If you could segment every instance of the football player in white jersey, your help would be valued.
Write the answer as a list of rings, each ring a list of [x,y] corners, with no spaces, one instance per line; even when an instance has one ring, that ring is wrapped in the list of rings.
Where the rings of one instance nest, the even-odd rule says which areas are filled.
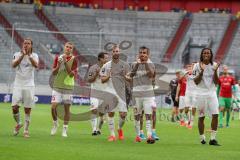
[[[142,111],[144,111],[146,118],[147,141],[150,144],[155,143],[155,140],[152,129],[151,124],[153,111],[156,107],[155,97],[154,92],[153,83],[153,79],[155,75],[155,67],[154,65],[149,58],[150,54],[149,48],[143,46],[139,48],[139,53],[137,61],[132,64],[132,69],[130,75],[133,79],[133,98],[135,98],[136,104],[134,108],[135,122],[136,136],[135,141],[137,142],[141,142],[140,131],[140,117],[142,113]],[[155,125],[154,128],[155,130]]]
[[[88,77],[88,82],[91,83],[91,88],[90,99],[92,115],[91,123],[92,127],[92,134],[93,136],[100,135],[101,133],[101,129],[103,122],[103,118],[104,112],[98,111],[98,108],[102,101],[95,96],[93,95],[97,94],[96,91],[100,91],[105,89],[106,85],[105,84],[101,82],[100,76],[100,72],[99,74],[101,68],[108,60],[108,54],[104,52],[100,52],[98,55],[98,63],[94,65],[89,68]],[[99,114],[100,118],[99,125],[98,122],[97,114]]]
[[[29,137],[29,129],[31,108],[33,107],[34,103],[34,92],[35,88],[34,77],[34,70],[38,67],[39,59],[37,54],[33,52],[33,43],[31,39],[29,38],[25,38],[23,44],[22,49],[20,52],[16,52],[13,57],[12,66],[12,67],[16,69],[16,74],[13,86],[12,105],[13,116],[17,124],[14,130],[14,135],[18,135],[20,128],[23,126],[21,122],[20,117],[19,108],[21,103],[23,103],[25,113],[24,130],[24,137],[28,138]]]
[[[185,97],[185,103],[186,107],[185,110],[189,110],[191,112],[187,115],[189,116],[188,120],[189,120],[188,124],[186,126],[187,128],[192,129],[193,124],[194,120],[194,118],[196,111],[196,98],[195,94],[196,90],[195,87],[196,89],[196,83],[195,85],[192,73],[193,67],[195,63],[195,62],[191,64],[187,67],[187,73],[186,77],[187,81]]]
[[[108,61],[106,64],[105,63],[101,69],[100,74],[102,83],[106,83],[107,87],[106,87],[105,91],[110,93],[117,97],[118,103],[116,107],[108,113],[108,122],[110,133],[110,137],[109,135],[108,141],[113,142],[111,141],[116,141],[115,133],[114,120],[114,115],[117,110],[119,113],[118,135],[118,137],[119,141],[124,139],[123,131],[122,128],[125,122],[125,119],[127,115],[126,96],[126,80],[130,81],[130,80],[127,75],[129,71],[129,64],[121,60],[120,59],[120,51],[119,46],[115,45],[112,50],[112,60]]]
[[[204,133],[204,120],[208,110],[208,112],[212,118],[211,125],[211,137],[209,142],[209,146],[210,145],[220,146],[216,140],[216,136],[218,124],[218,116],[219,112],[218,105],[219,107],[216,91],[216,84],[218,84],[219,78],[219,65],[221,64],[218,64],[212,60],[213,58],[213,54],[211,49],[209,48],[204,48],[201,52],[200,61],[194,65],[193,73],[194,77],[194,81],[196,85],[196,98],[197,96],[196,102],[197,108],[198,106],[199,116],[198,127],[201,141],[202,145],[206,143],[206,139]]]

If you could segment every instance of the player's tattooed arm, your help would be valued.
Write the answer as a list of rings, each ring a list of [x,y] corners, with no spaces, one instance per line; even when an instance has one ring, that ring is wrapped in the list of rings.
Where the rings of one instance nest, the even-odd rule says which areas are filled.
[[[101,76],[101,79],[102,83],[106,83],[110,78],[110,75],[106,76]]]
[[[132,77],[130,76],[131,74],[132,73],[128,71],[130,71],[130,67],[129,64],[127,64],[125,65],[124,76],[123,74],[125,81],[131,82],[132,81]]]
[[[12,67],[15,68],[19,65],[26,54],[25,52],[21,51],[21,55],[17,58],[14,56],[14,58],[12,62]],[[16,58],[16,59],[15,60],[15,58]]]
[[[131,82],[132,82],[133,78],[131,76],[131,72],[130,72],[126,74],[125,77],[126,81]]]
[[[199,74],[200,75],[197,75],[194,79],[195,84],[197,85],[201,82],[203,75],[203,71],[205,70],[201,70]]]
[[[129,75],[130,75],[131,78],[135,76],[138,69],[140,63],[137,61],[137,63],[133,65],[133,68]]]
[[[179,82],[177,88],[176,92],[175,101],[178,101],[179,99],[179,95],[181,84]]]
[[[66,59],[64,56],[63,60],[65,68],[69,76],[72,77],[74,76],[74,72],[72,71],[70,67],[67,63]]]
[[[146,62],[145,65],[145,69],[146,67],[147,74],[149,78],[153,78],[155,74],[154,67],[150,66],[149,63]]]
[[[172,81],[170,81],[168,90],[167,95],[170,96],[171,94],[171,88],[172,90],[171,85]]]
[[[110,79],[111,75],[111,68],[108,73],[106,70],[106,68],[102,68],[101,72],[103,73],[107,73],[108,74],[101,75],[101,82],[104,83],[105,83]]]
[[[61,64],[62,62],[62,60],[58,58],[59,59],[56,58],[54,59],[58,61],[54,62],[55,64],[56,62],[56,66],[52,69],[52,73],[53,75],[57,75],[58,72]]]
[[[54,69],[53,67],[52,74],[55,75],[58,73],[60,66],[58,63],[57,65]]]
[[[220,63],[217,63],[214,69],[213,81],[216,86],[219,82],[218,69],[220,65]]]
[[[200,68],[200,72],[199,73],[194,79],[195,84],[198,85],[201,81],[203,76],[204,68],[205,70],[205,65],[201,63],[199,63]],[[197,71],[194,71],[194,74],[197,74],[195,72]]]
[[[87,79],[89,83],[93,83],[99,75],[100,70],[98,68],[95,73],[95,75],[92,71],[90,67],[88,75],[88,79]]]
[[[35,60],[34,59],[32,54],[30,54],[29,57],[29,59],[33,67],[34,66],[36,68],[38,68],[38,62]]]

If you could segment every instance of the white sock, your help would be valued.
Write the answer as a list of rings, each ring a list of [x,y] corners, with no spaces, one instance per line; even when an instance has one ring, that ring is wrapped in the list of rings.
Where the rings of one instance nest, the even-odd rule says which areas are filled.
[[[217,138],[216,137],[217,131],[212,130],[211,134],[211,138],[209,139],[213,140]]]
[[[192,114],[190,124],[192,127],[194,123],[194,116]]]
[[[147,133],[147,137],[151,137],[152,133],[151,122],[150,120],[146,120],[146,127]]]
[[[184,120],[187,125],[188,123],[188,118],[189,120],[188,116],[188,113],[186,114],[185,112]]]
[[[29,114],[25,114],[25,120],[24,127],[24,131],[28,131],[28,129],[30,122],[30,115]]]
[[[152,132],[156,132],[156,129],[152,129]]]
[[[119,122],[118,129],[122,129],[123,126],[125,122],[125,119],[122,119],[120,116],[119,118]]]
[[[95,118],[91,119],[92,131],[96,131],[97,130],[97,126],[98,120],[96,116]]]
[[[21,124],[20,115],[20,113],[16,113],[18,114],[13,114],[14,120],[15,120],[17,124]]]
[[[142,130],[139,131],[141,132],[139,133],[144,134],[144,131]]]
[[[55,126],[58,125],[58,120],[54,121],[53,122],[53,123]]]
[[[137,135],[139,136],[140,134],[140,121],[135,120],[135,130]]]
[[[68,125],[63,125],[63,130],[66,131],[67,131],[68,127]]]
[[[115,136],[115,131],[114,133],[115,128],[114,123],[114,117],[108,117],[108,123],[111,136]]]
[[[200,135],[200,139],[201,141],[204,140],[205,142],[205,138],[206,138],[204,134],[202,135]]]

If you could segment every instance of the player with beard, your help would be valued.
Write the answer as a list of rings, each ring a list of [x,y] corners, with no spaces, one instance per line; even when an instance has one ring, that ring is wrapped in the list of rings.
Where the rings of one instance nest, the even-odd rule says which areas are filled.
[[[140,131],[140,117],[143,112],[143,110],[146,118],[147,142],[148,144],[152,144],[155,143],[155,138],[153,138],[152,133],[152,129],[151,125],[153,109],[156,108],[156,105],[154,92],[152,82],[153,79],[155,74],[155,67],[154,65],[149,58],[150,54],[149,48],[143,46],[139,48],[139,53],[137,61],[133,63],[131,72],[130,77],[134,78],[133,79],[133,97],[135,98],[136,104],[134,108],[136,137],[135,140],[137,142],[141,142]]]
[[[108,61],[108,54],[104,52],[100,52],[98,55],[98,63],[94,65],[89,68],[88,77],[88,82],[91,83],[91,90],[90,99],[92,115],[93,118],[91,120],[92,130],[92,134],[93,136],[100,135],[101,133],[101,129],[103,122],[103,117],[104,113],[99,112],[98,109],[99,105],[103,102],[101,100],[94,97],[95,91],[100,91],[105,89],[106,85],[101,82],[100,75],[100,70],[103,65]],[[99,114],[100,118],[99,125],[98,122],[97,114]],[[98,124],[98,128],[97,126]]]
[[[107,87],[106,85],[105,91],[110,93],[117,97],[118,103],[116,107],[108,113],[108,122],[110,133],[110,137],[109,135],[108,141],[113,142],[111,141],[116,141],[114,119],[115,112],[119,112],[118,136],[119,141],[120,140],[124,140],[124,136],[123,131],[122,129],[127,115],[126,96],[126,81],[130,81],[130,80],[127,75],[129,71],[129,67],[128,63],[124,62],[125,61],[120,60],[120,50],[118,46],[119,45],[114,45],[112,51],[112,59],[102,66],[100,73],[102,83],[106,83]]]
[[[13,86],[12,104],[12,108],[13,116],[17,124],[14,129],[14,134],[15,136],[19,134],[19,131],[23,126],[21,122],[20,115],[19,111],[20,103],[23,103],[25,115],[24,132],[24,137],[26,138],[30,137],[29,134],[29,130],[30,118],[31,110],[34,105],[34,92],[35,88],[34,79],[34,71],[38,66],[39,59],[37,54],[33,52],[33,43],[31,39],[30,38],[26,38],[23,42],[22,50],[20,52],[16,52],[13,57],[12,63],[12,67],[16,69],[16,74]]]

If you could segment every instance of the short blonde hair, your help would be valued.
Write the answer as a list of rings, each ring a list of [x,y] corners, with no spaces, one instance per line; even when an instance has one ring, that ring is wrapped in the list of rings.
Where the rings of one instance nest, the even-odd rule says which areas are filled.
[[[71,42],[66,42],[64,46],[68,44],[73,46],[75,45]]]
[[[118,47],[120,46],[116,44],[114,45],[113,46],[112,50],[113,50],[117,48],[121,49]]]

